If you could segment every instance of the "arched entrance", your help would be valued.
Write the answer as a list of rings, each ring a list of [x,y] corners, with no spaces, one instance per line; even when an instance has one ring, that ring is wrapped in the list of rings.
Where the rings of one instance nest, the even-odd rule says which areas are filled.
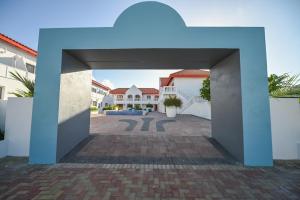
[[[272,166],[272,151],[269,106],[267,84],[266,55],[264,33],[264,28],[227,28],[187,27],[182,19],[175,10],[163,4],[154,2],[146,2],[133,5],[120,15],[113,27],[91,28],[72,28],[40,29],[35,96],[33,106],[30,158],[30,163],[56,163],[77,144],[89,135],[89,110],[90,100],[86,97],[90,95],[91,69],[168,69],[195,68],[211,70],[212,110],[212,134],[215,139],[234,156],[246,165],[253,166]]]

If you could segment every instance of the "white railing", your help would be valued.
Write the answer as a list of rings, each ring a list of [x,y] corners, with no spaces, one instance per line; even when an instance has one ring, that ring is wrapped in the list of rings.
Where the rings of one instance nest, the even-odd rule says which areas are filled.
[[[176,94],[177,90],[176,91],[176,87],[172,86],[165,86],[161,88],[161,92],[164,94]]]

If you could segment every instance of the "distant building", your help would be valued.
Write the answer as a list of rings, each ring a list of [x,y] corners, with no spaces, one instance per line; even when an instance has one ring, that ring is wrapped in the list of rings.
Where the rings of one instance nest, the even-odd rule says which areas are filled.
[[[111,101],[113,105],[116,105],[121,109],[135,108],[137,106],[143,109],[149,104],[151,104],[153,108],[153,110],[157,110],[157,106],[159,97],[159,90],[158,90],[154,88],[138,88],[134,85],[129,88],[117,88],[113,90],[110,91],[110,99],[107,98],[106,101],[110,100],[110,103]],[[104,104],[108,104],[107,102],[103,102]]]
[[[25,89],[23,85],[11,77],[10,72],[14,72],[16,71],[21,75],[33,80],[36,79],[35,78],[37,51],[34,50],[10,38],[5,35],[0,33],[0,99],[5,100],[9,97],[15,96],[10,92],[14,92],[18,89]]]
[[[102,102],[104,97],[109,94],[110,88],[94,80],[92,80],[91,97],[91,106],[98,107],[98,108],[101,107],[101,102]]]
[[[170,74],[169,77],[164,77],[160,78],[160,97],[158,109],[160,112],[165,113],[164,99],[170,96],[175,96],[181,99],[183,103],[181,108],[176,111],[180,114],[191,114],[195,115],[195,112],[201,108],[201,114],[196,114],[198,116],[202,116],[206,118],[210,118],[210,107],[205,106],[203,110],[203,102],[206,102],[200,96],[200,90],[202,87],[203,80],[209,77],[209,71],[201,70],[183,70]]]

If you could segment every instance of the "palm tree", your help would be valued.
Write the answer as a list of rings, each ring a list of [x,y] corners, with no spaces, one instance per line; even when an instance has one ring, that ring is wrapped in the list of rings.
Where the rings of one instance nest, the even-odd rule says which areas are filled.
[[[269,92],[271,96],[290,96],[297,95],[297,97],[300,93],[300,89],[297,86],[297,85],[299,81],[299,75],[292,75],[292,76],[287,73],[280,75],[271,74],[268,78],[269,86]]]
[[[16,80],[23,84],[23,86],[27,89],[25,90],[17,89],[16,92],[12,92],[11,94],[15,95],[17,97],[33,97],[34,93],[34,85],[35,85],[34,81],[31,80],[26,77],[22,76],[16,71],[14,72],[10,72],[10,75]]]

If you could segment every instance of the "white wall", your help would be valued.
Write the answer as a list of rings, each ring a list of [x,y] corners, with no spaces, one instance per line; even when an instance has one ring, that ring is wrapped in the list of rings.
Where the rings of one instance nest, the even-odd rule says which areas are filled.
[[[28,156],[29,154],[30,135],[31,129],[32,105],[32,98],[21,98],[11,97],[13,98],[8,98],[7,107],[5,126],[5,139],[7,143],[7,155],[12,156]]]
[[[204,102],[196,102],[194,103],[182,112],[181,114],[189,114],[200,117],[211,120],[211,106],[210,102],[206,102],[206,101]]]
[[[200,78],[174,78],[174,85],[176,88],[178,90],[186,95],[191,96],[189,97],[198,96],[200,95],[200,88],[202,88],[202,82],[206,79]]]
[[[5,122],[6,114],[7,100],[0,100],[0,130],[4,131],[5,129]]]
[[[35,66],[36,64],[36,57],[32,56],[17,48],[11,46],[4,42],[0,41],[0,47],[1,51],[0,56],[0,87],[4,88],[2,92],[2,98],[0,99],[5,99],[5,100],[9,97],[14,97],[14,95],[9,93],[17,91],[15,90],[18,89],[25,89],[23,85],[17,81],[12,78],[9,72],[13,72],[16,71],[22,75],[27,77],[33,80],[35,78],[35,74],[30,73],[26,71],[26,63],[28,63]]]
[[[300,106],[298,98],[270,98],[271,122],[272,132],[273,154],[273,159],[300,159]]]

